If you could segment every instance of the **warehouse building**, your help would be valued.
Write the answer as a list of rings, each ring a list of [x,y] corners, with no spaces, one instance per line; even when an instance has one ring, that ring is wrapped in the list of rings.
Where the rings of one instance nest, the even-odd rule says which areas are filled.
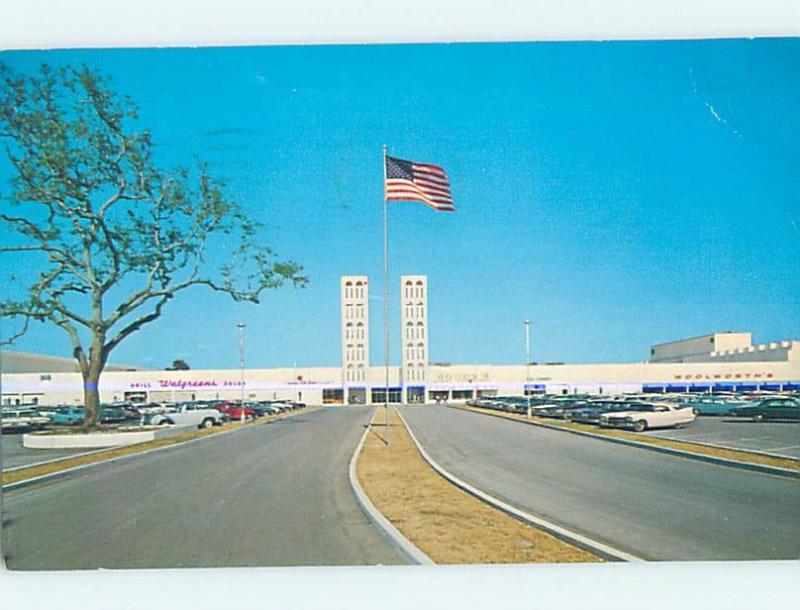
[[[243,372],[245,399],[262,400],[289,399],[314,404],[382,404],[387,396],[391,403],[456,402],[479,396],[586,393],[604,395],[637,392],[698,392],[744,390],[800,390],[800,340],[753,345],[750,333],[727,331],[652,346],[648,362],[612,364],[575,364],[487,365],[431,364],[429,360],[428,279],[423,275],[402,275],[400,283],[401,327],[400,366],[389,366],[387,385],[383,366],[371,366],[369,348],[370,333],[369,282],[366,276],[353,275],[340,277],[341,363],[339,367],[248,369]],[[197,399],[239,399],[243,392],[239,369],[205,370],[152,370],[116,365],[108,367],[101,380],[100,389],[102,401],[173,402]],[[2,353],[2,404],[79,404],[82,400],[82,380],[73,360],[13,352]]]

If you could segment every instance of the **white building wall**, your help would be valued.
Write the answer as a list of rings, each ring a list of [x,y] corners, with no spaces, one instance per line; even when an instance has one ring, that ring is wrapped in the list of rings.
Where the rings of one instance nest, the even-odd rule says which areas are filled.
[[[789,382],[800,385],[800,360],[789,361],[556,365],[531,365],[529,383],[541,386],[541,390],[550,393],[575,393],[614,394],[640,391],[648,384],[675,386],[722,384],[778,385]],[[164,371],[147,370],[103,373],[100,384],[101,401],[108,402],[130,398],[133,393],[148,401],[173,401],[197,399],[239,399],[241,390],[239,369]],[[245,395],[247,399],[263,400],[282,399],[300,400],[309,404],[323,404],[323,390],[342,390],[341,368],[286,368],[245,370]],[[476,365],[436,366],[428,366],[425,383],[428,400],[431,392],[442,392],[451,398],[454,392],[476,394],[523,395],[526,382],[526,366]],[[3,374],[3,403],[28,402],[25,397],[37,396],[40,405],[80,404],[82,400],[82,379],[79,373],[53,373],[45,375],[28,373],[24,374]],[[366,367],[364,381],[360,385],[366,388],[367,402],[371,402],[370,389],[384,387],[383,367]],[[389,369],[391,388],[400,385],[400,367],[394,366]],[[419,384],[406,380],[405,387]]]
[[[342,364],[342,378],[344,385],[365,382],[369,365],[369,289],[367,276],[358,275],[340,277],[341,302],[341,342]]]
[[[426,371],[428,363],[428,347],[429,343],[428,320],[428,292],[427,275],[402,275],[400,283],[401,307],[401,356],[403,381],[406,386],[424,385],[426,380]]]

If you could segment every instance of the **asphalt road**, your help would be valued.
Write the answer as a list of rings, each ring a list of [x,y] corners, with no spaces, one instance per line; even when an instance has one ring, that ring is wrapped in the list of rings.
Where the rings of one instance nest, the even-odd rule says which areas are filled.
[[[800,460],[800,424],[793,422],[770,422],[756,423],[749,420],[738,418],[704,416],[698,418],[689,426],[679,429],[665,429],[649,431],[643,434],[674,439],[714,444],[719,446],[768,453]]]
[[[0,452],[2,459],[2,468],[5,470],[49,460],[75,455],[86,452],[91,450],[83,449],[30,449],[23,447],[22,442],[23,438],[23,434],[6,434],[0,435]]]
[[[373,409],[367,407],[327,408],[180,447],[114,464],[48,484],[4,493],[4,552],[10,569],[57,569],[258,566],[396,564],[404,561],[364,516],[354,498],[347,477],[349,460]]]
[[[473,485],[522,509],[642,558],[656,560],[800,559],[800,481],[699,462],[527,425],[490,416],[444,407],[402,407],[401,412],[428,453],[446,469]]]

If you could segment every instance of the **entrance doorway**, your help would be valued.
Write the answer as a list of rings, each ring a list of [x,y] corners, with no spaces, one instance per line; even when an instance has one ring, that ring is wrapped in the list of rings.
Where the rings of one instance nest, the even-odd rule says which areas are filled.
[[[406,400],[408,404],[420,404],[424,403],[425,399],[425,387],[423,386],[421,387],[408,387],[406,390]]]
[[[429,392],[429,397],[431,402],[440,403],[447,402],[449,399],[449,390],[433,390]]]
[[[366,404],[366,399],[367,397],[366,388],[350,388],[348,391],[348,404]]]

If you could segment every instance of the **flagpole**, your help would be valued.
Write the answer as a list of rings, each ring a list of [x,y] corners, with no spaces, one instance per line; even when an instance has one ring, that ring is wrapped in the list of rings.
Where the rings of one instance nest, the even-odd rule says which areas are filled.
[[[389,311],[388,259],[388,203],[386,195],[386,167],[387,145],[383,144],[384,200],[384,260],[383,297],[384,313],[383,317],[384,327],[384,368],[385,394],[384,407],[386,444],[389,445],[390,441],[389,410],[389,346],[389,327],[388,323]]]

